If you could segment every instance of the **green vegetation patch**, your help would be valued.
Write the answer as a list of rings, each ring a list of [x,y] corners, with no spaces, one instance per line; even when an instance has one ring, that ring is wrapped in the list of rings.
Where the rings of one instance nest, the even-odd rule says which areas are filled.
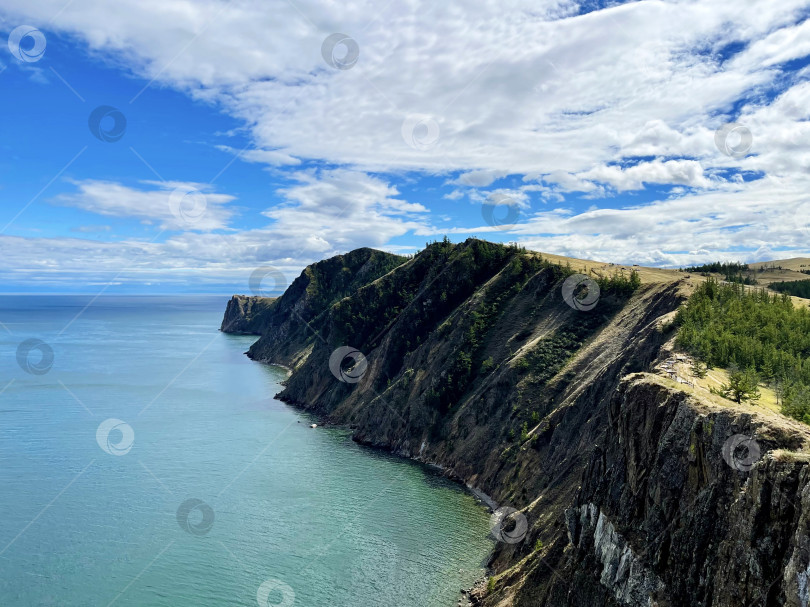
[[[810,279],[805,280],[781,282],[770,283],[769,288],[778,292],[787,294],[803,298],[810,299]]]
[[[483,284],[496,274],[521,251],[518,247],[471,239],[460,245],[453,245],[446,238],[442,241],[431,243],[407,265],[358,291],[355,295],[339,302],[333,308],[334,333],[329,335],[332,343],[351,343],[365,352],[373,350],[392,327],[396,327],[398,337],[390,346],[384,364],[383,372],[386,379],[394,378],[399,371],[406,354],[416,349],[432,331]],[[476,335],[483,331],[492,312],[483,308],[473,319],[471,347],[475,345]],[[462,356],[456,363],[451,375],[464,374],[469,362]]]
[[[756,278],[750,275],[749,265],[736,262],[714,262],[705,265],[686,267],[683,271],[691,273],[699,273],[707,276],[711,273],[715,273],[722,274],[725,281],[748,285],[753,285],[758,284]]]
[[[358,249],[347,254],[330,258],[307,267],[302,274],[308,280],[296,281],[295,288],[290,289],[294,302],[301,294],[301,290],[305,289],[308,297],[310,310],[325,311],[336,301],[353,293],[368,283],[386,274],[407,261],[406,257],[369,249]]]
[[[466,392],[478,373],[487,374],[496,366],[492,359],[481,360],[483,343],[488,333],[503,310],[505,304],[521,291],[531,277],[542,269],[551,269],[560,276],[566,274],[560,266],[543,260],[540,256],[528,255],[522,249],[514,249],[505,271],[498,281],[488,289],[483,300],[477,308],[465,316],[468,322],[463,341],[456,350],[454,357],[449,369],[440,382],[427,393],[427,403],[445,414]]]
[[[589,315],[582,318],[575,324],[571,324],[562,328],[549,337],[541,339],[522,360],[526,363],[518,368],[532,374],[532,384],[536,386],[544,384],[558,373],[565,364],[580,348],[586,339],[601,324],[601,318],[594,315]]]
[[[774,388],[783,413],[810,424],[810,310],[795,307],[787,294],[775,295],[761,289],[746,292],[742,286],[735,284],[722,284],[710,278],[696,290],[676,316],[676,324],[679,328],[677,344],[710,367],[731,368],[733,380],[727,387],[726,395],[739,402],[756,396],[756,380],[764,381]]]

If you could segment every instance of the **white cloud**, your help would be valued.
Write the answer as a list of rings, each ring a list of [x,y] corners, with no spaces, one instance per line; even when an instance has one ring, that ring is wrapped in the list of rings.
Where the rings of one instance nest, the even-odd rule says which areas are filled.
[[[272,228],[279,233],[306,234],[315,234],[339,249],[353,248],[359,242],[372,242],[377,246],[382,246],[392,238],[402,235],[411,230],[421,234],[427,231],[423,215],[428,211],[424,206],[399,199],[397,189],[381,179],[360,172],[343,169],[318,171],[301,171],[293,174],[298,184],[277,190],[288,202],[268,210],[263,214],[276,221]]]
[[[505,188],[497,188],[497,189],[485,191],[481,190],[470,190],[469,195],[471,201],[494,206],[511,206],[525,209],[529,207],[529,198],[526,188],[517,189]]]
[[[208,286],[234,281],[248,289],[248,276],[258,267],[270,264],[280,269],[291,283],[304,266],[318,260],[364,246],[393,250],[403,249],[386,245],[391,239],[411,231],[425,235],[433,234],[426,222],[427,208],[399,199],[397,189],[382,179],[357,171],[336,169],[299,171],[293,175],[297,183],[276,191],[285,201],[264,212],[266,226],[240,231],[211,232],[216,228],[226,227],[223,205],[232,199],[226,195],[207,193],[207,211],[191,227],[168,211],[167,195],[173,188],[204,187],[200,184],[145,182],[156,189],[138,190],[117,183],[92,181],[77,183],[78,192],[61,201],[101,215],[136,218],[157,223],[162,227],[183,229],[180,233],[170,233],[167,239],[140,240],[131,238],[120,242],[104,242],[74,238],[26,238],[0,235],[0,246],[4,261],[0,279],[17,284],[52,286],[78,282],[82,284],[112,282],[145,284],[151,282],[165,286],[196,284],[202,292]],[[206,230],[195,229],[200,224],[207,226]]]
[[[192,230],[207,231],[226,228],[233,211],[222,206],[234,200],[233,196],[211,192],[210,187],[205,184],[186,182],[162,182],[146,181],[141,183],[153,189],[136,189],[112,181],[85,180],[73,182],[78,192],[57,196],[54,202],[106,216],[134,218],[150,224],[155,222],[164,230]]]
[[[107,232],[111,230],[111,226],[107,225],[89,225],[85,226],[80,226],[71,229],[71,231],[81,233],[92,233]]]
[[[560,0],[467,1],[450,5],[420,0],[389,4],[382,9],[369,0],[327,5],[313,0],[269,7],[257,0],[235,3],[218,0],[190,3],[185,0],[121,0],[113,5],[101,0],[88,0],[63,11],[51,26],[83,37],[94,50],[118,54],[139,74],[219,104],[251,127],[258,150],[246,155],[247,160],[283,165],[304,157],[376,170],[462,170],[469,184],[481,187],[496,175],[587,171],[625,157],[651,122],[671,132],[666,146],[647,138],[650,155],[665,157],[669,154],[699,156],[708,168],[725,160],[716,156],[711,135],[719,123],[715,115],[744,94],[765,87],[779,75],[774,64],[804,53],[806,24],[792,25],[807,0],[752,0],[742,5],[721,0],[694,2],[634,2],[574,17],[576,2]],[[336,30],[356,37],[361,57],[351,70],[333,70],[321,58],[321,42]],[[412,149],[399,133],[406,116],[417,113],[433,116],[441,132],[437,144],[429,150]],[[4,9],[45,25],[62,7],[61,0],[8,0]],[[738,57],[720,66],[715,50],[734,40],[751,43]]]
[[[557,211],[538,213],[513,231],[517,239],[529,247],[582,258],[654,265],[686,265],[694,262],[720,259],[754,261],[764,254],[769,259],[810,255],[810,203],[806,196],[810,179],[789,183],[767,178],[733,191],[696,193],[673,199],[615,209],[590,210],[579,214],[566,215]],[[540,233],[549,235],[542,238],[533,235]]]
[[[644,162],[625,168],[614,165],[597,167],[576,176],[580,179],[606,184],[619,191],[644,189],[644,184],[675,184],[701,188],[706,188],[713,185],[711,181],[705,177],[702,165],[696,161],[690,160],[673,160],[663,161],[657,159],[651,162]]]
[[[217,145],[216,148],[222,151],[228,152],[233,154],[243,161],[265,164],[272,166],[301,165],[301,160],[293,157],[283,152],[277,150],[249,149],[237,150],[229,146],[223,145]]]
[[[730,68],[755,69],[759,66],[764,68],[806,56],[810,53],[810,21],[806,21],[795,27],[779,29],[756,41],[738,57],[732,60]]]
[[[404,233],[433,234],[424,206],[405,200],[384,175],[461,173],[447,199],[486,200],[487,188],[506,175],[524,176],[524,187],[492,191],[514,197],[530,219],[513,232],[529,246],[584,257],[675,264],[693,257],[731,256],[741,247],[769,255],[781,247],[808,250],[807,217],[810,118],[810,88],[806,72],[785,76],[781,64],[810,53],[809,22],[794,24],[810,6],[809,0],[721,0],[632,2],[581,15],[574,0],[465,0],[451,3],[411,0],[380,5],[369,0],[329,3],[307,0],[269,5],[259,1],[87,0],[64,7],[64,0],[5,0],[3,10],[10,22],[27,22],[83,39],[93,53],[126,66],[138,75],[212,103],[244,122],[256,145],[240,158],[294,172],[295,183],[280,192],[286,202],[265,212],[270,226],[233,234],[180,234],[157,246],[132,243],[82,245],[67,239],[42,245],[97,256],[101,245],[115,259],[131,248],[157,256],[153,263],[177,273],[198,263],[202,273],[226,272],[262,260],[295,257],[295,264],[360,245],[381,246]],[[207,213],[193,229],[168,208],[166,197],[172,188],[197,184],[149,184],[153,189],[137,189],[110,182],[77,181],[78,192],[60,201],[95,213],[150,221],[168,229],[222,230],[230,224],[229,196],[206,191]],[[330,69],[321,56],[321,43],[332,32],[344,32],[358,40],[361,57],[351,70]],[[625,203],[622,209],[593,209],[577,215],[564,206],[530,214],[530,192],[548,203],[561,203],[561,193],[578,192],[593,200],[608,196]],[[753,135],[752,154],[741,159],[724,155],[715,147],[714,130],[732,119],[747,126]],[[402,125],[410,114],[430,115],[439,132],[434,146],[409,146],[402,136]],[[652,185],[679,187],[669,199],[630,207],[621,195]],[[299,170],[302,159],[342,168],[330,170]],[[732,43],[744,50],[727,60],[721,52]],[[495,228],[472,225],[454,230],[494,233]],[[51,269],[68,262],[45,255]]]
[[[496,180],[507,175],[506,171],[480,170],[463,173],[456,179],[449,182],[450,184],[478,187],[485,187],[489,186]]]

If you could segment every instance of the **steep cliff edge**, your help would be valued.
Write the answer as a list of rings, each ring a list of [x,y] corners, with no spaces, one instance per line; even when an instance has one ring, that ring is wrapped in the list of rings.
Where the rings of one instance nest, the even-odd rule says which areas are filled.
[[[264,327],[263,316],[272,305],[276,298],[253,296],[234,295],[228,303],[226,309],[220,329],[223,332],[229,333],[261,335]]]
[[[290,285],[280,297],[274,299],[235,295],[228,304],[221,328],[223,332],[258,334],[262,337],[249,349],[248,356],[257,361],[281,364],[294,368],[306,357],[316,336],[309,328],[310,323],[317,323],[320,316],[326,313],[334,303],[389,272],[406,261],[405,257],[367,248],[362,248],[309,265]]]
[[[565,558],[559,563],[565,575],[546,577],[546,584],[526,580],[524,584],[545,590],[514,604],[595,605],[719,606],[782,605],[807,607],[808,599],[810,497],[807,455],[792,453],[806,449],[810,438],[809,427],[750,406],[730,407],[686,392],[669,380],[644,373],[626,378],[611,400],[607,438],[593,453],[574,505],[566,511],[567,531]]]
[[[385,272],[372,272],[315,302],[305,284],[295,284],[265,312],[260,340],[251,348],[250,357],[295,368],[279,398],[354,428],[356,440],[443,467],[452,476],[492,496],[500,504],[520,509],[529,523],[523,541],[497,544],[491,565],[497,574],[490,588],[472,599],[487,606],[739,605],[756,590],[780,589],[766,605],[789,604],[790,585],[807,577],[805,526],[796,509],[768,510],[771,498],[761,493],[762,483],[795,502],[805,460],[777,450],[797,450],[806,442],[805,428],[776,416],[754,415],[750,407],[735,409],[690,396],[666,380],[636,373],[649,370],[667,339],[660,322],[684,301],[683,284],[674,281],[645,284],[635,290],[622,281],[601,277],[599,303],[587,312],[565,302],[563,287],[574,272],[530,252],[472,239],[460,245],[437,243]],[[765,457],[749,472],[730,467],[722,457],[722,447],[732,435],[754,435]],[[332,356],[341,347],[351,354],[348,359]],[[781,549],[796,552],[780,558]],[[780,526],[771,534],[771,520]],[[306,271],[298,280],[311,281]]]

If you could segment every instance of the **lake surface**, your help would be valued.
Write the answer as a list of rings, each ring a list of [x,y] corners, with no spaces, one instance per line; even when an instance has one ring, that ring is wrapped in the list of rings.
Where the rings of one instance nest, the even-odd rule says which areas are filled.
[[[282,370],[250,361],[243,355],[255,337],[223,335],[218,329],[227,299],[220,297],[100,297],[82,312],[91,297],[1,296],[0,307],[0,606],[190,606],[378,607],[382,606],[449,607],[482,573],[482,564],[491,548],[486,510],[468,493],[425,468],[354,444],[345,430],[310,428],[311,419],[272,398],[285,376]]]

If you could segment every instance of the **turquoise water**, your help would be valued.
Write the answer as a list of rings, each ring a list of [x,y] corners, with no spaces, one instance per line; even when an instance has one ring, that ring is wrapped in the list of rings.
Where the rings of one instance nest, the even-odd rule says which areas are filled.
[[[471,495],[420,466],[354,444],[344,430],[309,427],[310,419],[272,398],[285,374],[279,369],[251,362],[243,354],[255,337],[223,335],[217,331],[225,303],[224,298],[100,298],[78,316],[90,297],[0,296],[0,514],[0,606],[207,606],[281,605],[285,607],[450,606],[457,602],[460,588],[473,584],[492,545],[488,535],[488,514]],[[48,345],[32,350],[18,365],[18,345],[28,339],[40,339]],[[49,369],[48,348],[54,353]]]

